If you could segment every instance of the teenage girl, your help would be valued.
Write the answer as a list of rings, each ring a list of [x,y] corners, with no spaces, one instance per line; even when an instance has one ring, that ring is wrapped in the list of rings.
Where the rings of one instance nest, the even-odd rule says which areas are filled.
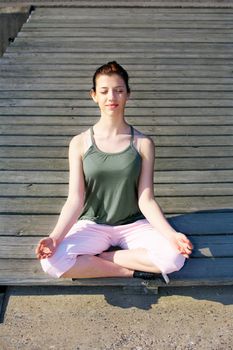
[[[192,244],[184,234],[175,231],[168,223],[154,197],[153,184],[154,156],[154,143],[149,137],[136,130],[126,122],[124,115],[125,106],[130,94],[127,71],[114,60],[97,69],[93,77],[93,87],[90,92],[91,96],[100,109],[100,118],[95,125],[84,132],[72,138],[69,145],[69,191],[67,199],[61,211],[57,224],[48,237],[40,240],[36,249],[36,254],[41,263],[43,270],[50,275],[57,278],[131,277],[142,277],[149,278],[161,273],[167,282],[167,274],[180,270],[191,253],[193,248]],[[113,251],[106,251],[111,246],[117,246],[123,249]]]

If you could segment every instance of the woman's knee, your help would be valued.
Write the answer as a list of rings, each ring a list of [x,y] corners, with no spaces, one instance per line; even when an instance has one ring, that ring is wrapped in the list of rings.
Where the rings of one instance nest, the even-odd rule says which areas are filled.
[[[185,261],[185,257],[179,253],[177,252],[172,252],[174,253],[168,255],[166,254],[158,256],[158,254],[152,250],[150,250],[149,253],[150,257],[154,264],[162,273],[167,274],[177,271],[179,271],[184,265]]]
[[[65,277],[65,274],[72,268],[75,263],[76,259],[63,259],[56,261],[55,261],[51,258],[45,258],[47,259],[42,259],[40,260],[41,266],[44,272],[48,275],[54,278],[58,278],[57,279]],[[65,269],[65,273],[64,271]]]
[[[175,272],[181,270],[181,269],[184,265],[185,261],[185,257],[179,253],[175,255],[174,255],[167,263],[164,268],[165,268],[164,274],[165,273],[170,273]]]
[[[59,278],[59,275],[56,268],[55,267],[54,265],[49,262],[49,259],[41,259],[40,261],[42,269],[44,272],[45,273],[52,277],[57,278]]]

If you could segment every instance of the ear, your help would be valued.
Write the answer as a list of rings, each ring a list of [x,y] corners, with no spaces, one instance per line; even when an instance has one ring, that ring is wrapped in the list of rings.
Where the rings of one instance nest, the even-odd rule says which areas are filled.
[[[96,104],[98,102],[96,97],[96,93],[92,88],[89,93],[91,98],[93,99]]]
[[[131,96],[131,92],[127,93],[127,102],[129,100]]]

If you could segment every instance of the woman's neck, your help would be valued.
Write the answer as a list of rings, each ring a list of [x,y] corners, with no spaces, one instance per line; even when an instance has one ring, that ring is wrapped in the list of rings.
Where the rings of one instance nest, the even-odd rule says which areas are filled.
[[[109,118],[107,119],[101,116],[101,117],[98,122],[94,125],[94,129],[96,133],[100,133],[108,135],[115,135],[119,134],[126,133],[129,131],[129,124],[124,119],[117,119],[117,120],[112,118],[112,119]]]

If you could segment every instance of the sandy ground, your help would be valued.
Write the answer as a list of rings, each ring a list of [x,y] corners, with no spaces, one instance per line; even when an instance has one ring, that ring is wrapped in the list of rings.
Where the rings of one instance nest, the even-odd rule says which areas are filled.
[[[0,350],[65,350],[161,350],[165,349],[188,350],[233,350],[233,286],[226,287],[161,288],[158,295],[136,295],[126,294],[118,288],[105,290],[88,289],[77,287],[10,288],[6,296],[4,318],[0,326]]]

